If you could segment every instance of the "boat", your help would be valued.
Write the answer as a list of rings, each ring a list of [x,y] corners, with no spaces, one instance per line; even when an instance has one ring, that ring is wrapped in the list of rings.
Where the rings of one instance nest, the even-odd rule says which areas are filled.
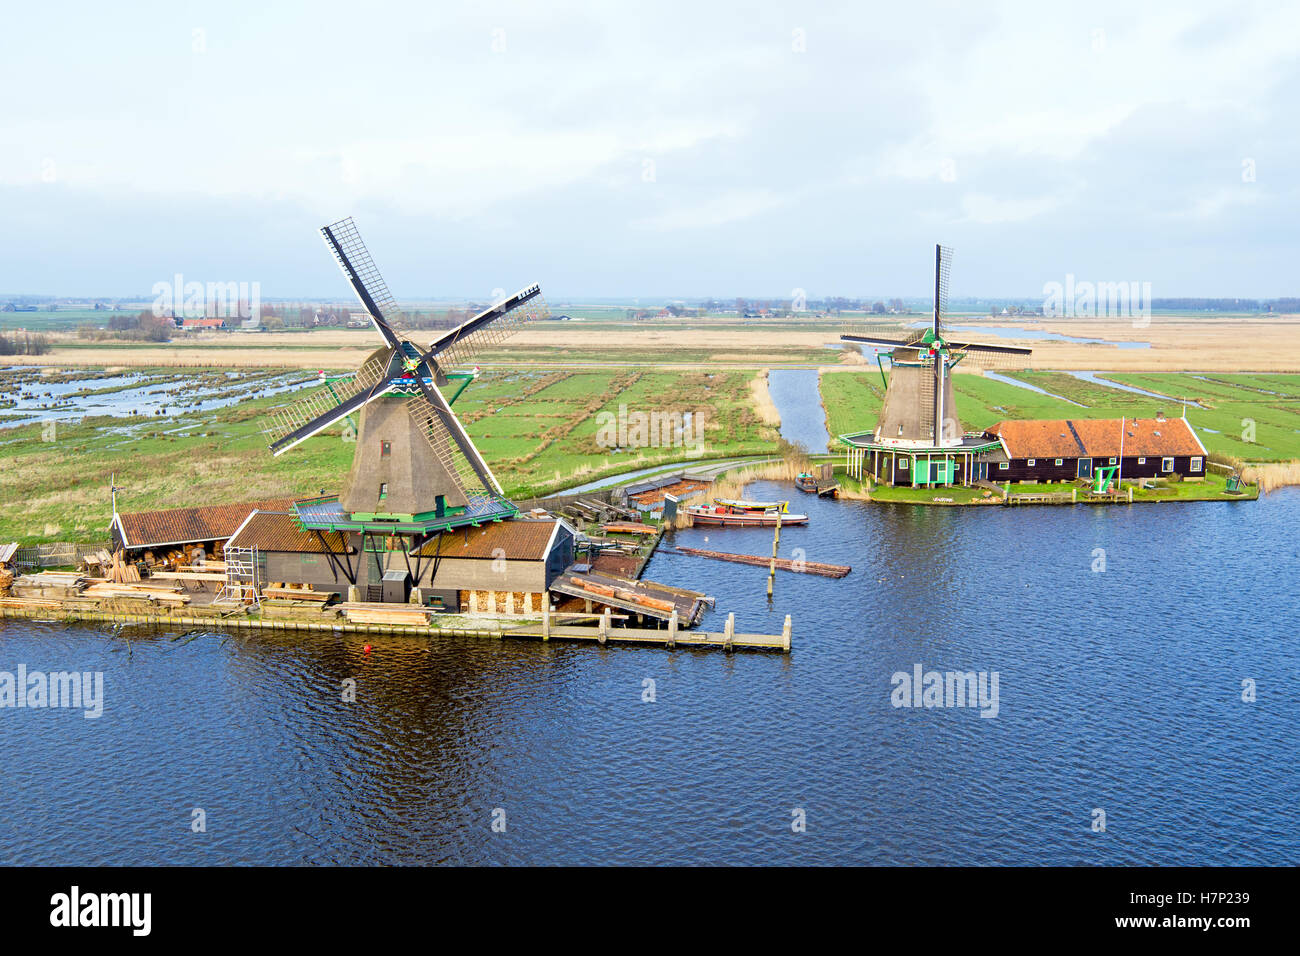
[[[799,490],[807,492],[816,492],[818,489],[818,480],[810,473],[802,472],[797,475],[795,481],[795,485]]]
[[[753,501],[749,500],[720,498],[715,500],[719,504],[749,511],[766,511],[773,510],[788,511],[789,501]]]
[[[694,525],[709,526],[773,526],[779,523],[784,526],[807,524],[808,515],[790,513],[784,510],[785,502],[777,503],[783,507],[759,508],[739,507],[729,502],[719,502],[714,504],[689,506],[686,510]]]

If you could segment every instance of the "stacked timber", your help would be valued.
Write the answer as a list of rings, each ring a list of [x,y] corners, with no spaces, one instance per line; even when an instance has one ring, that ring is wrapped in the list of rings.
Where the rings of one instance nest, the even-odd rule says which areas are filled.
[[[602,529],[605,533],[610,534],[653,535],[657,533],[657,528],[640,522],[626,521],[615,521],[603,524]]]
[[[634,589],[603,584],[571,575],[569,582],[586,592],[598,597],[614,598],[649,609],[671,612],[675,605],[671,602],[654,598]]]
[[[429,615],[435,611],[414,605],[355,602],[347,602],[337,605],[350,623],[390,626],[429,626]]]
[[[322,604],[327,603],[336,596],[334,592],[318,592],[309,585],[300,585],[276,582],[266,586],[262,590],[263,597],[267,599],[277,599],[295,601],[317,602]]]
[[[19,598],[28,598],[49,601],[56,601],[79,597],[86,586],[86,579],[77,572],[46,572],[24,575],[13,580],[10,589],[13,596]]]
[[[153,604],[179,605],[190,603],[190,597],[182,592],[179,587],[147,583],[122,583],[104,582],[90,584],[84,591],[85,596],[92,597],[104,601],[125,600],[138,600]]]

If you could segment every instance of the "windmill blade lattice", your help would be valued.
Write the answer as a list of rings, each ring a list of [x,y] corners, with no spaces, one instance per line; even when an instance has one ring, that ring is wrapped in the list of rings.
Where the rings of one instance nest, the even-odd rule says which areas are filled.
[[[495,304],[454,329],[442,334],[431,343],[426,355],[434,358],[444,371],[467,366],[475,355],[499,345],[526,325],[549,317],[549,309],[538,285],[534,284]]]
[[[325,384],[287,405],[269,411],[271,426],[268,431],[273,436],[270,446],[273,453],[279,455],[305,439],[337,422],[387,390],[392,350],[371,356],[353,376]]]
[[[383,278],[374,263],[351,216],[322,228],[321,232],[333,255],[379,331],[392,346],[397,337],[408,337],[397,324],[400,311]]]
[[[461,493],[471,501],[503,494],[500,487],[475,446],[459,426],[449,408],[441,409],[422,392],[409,398],[406,404],[407,411],[433,450],[440,464],[455,481]]]

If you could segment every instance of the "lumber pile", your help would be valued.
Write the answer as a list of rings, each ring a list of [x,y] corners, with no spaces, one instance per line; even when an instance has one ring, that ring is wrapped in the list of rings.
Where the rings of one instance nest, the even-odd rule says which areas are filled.
[[[339,606],[350,623],[390,626],[428,626],[432,610],[413,605],[362,603],[344,603]]]
[[[624,521],[615,521],[602,524],[602,530],[606,533],[617,533],[637,535],[656,535],[656,529],[652,526],[640,522]]]
[[[568,580],[574,585],[589,593],[599,596],[614,598],[646,608],[667,612],[671,612],[675,606],[673,602],[655,598],[634,589],[607,585],[574,576]]]
[[[103,600],[130,599],[141,600],[151,603],[159,603],[171,605],[190,603],[190,597],[182,593],[180,588],[163,585],[140,583],[121,583],[105,582],[92,584],[84,590],[85,595]]]
[[[263,598],[327,603],[335,596],[334,592],[319,592],[307,585],[293,585],[276,583],[267,586],[262,589]]]
[[[86,585],[85,577],[76,572],[44,572],[24,575],[13,580],[10,589],[14,597],[39,599],[55,601],[79,596]]]

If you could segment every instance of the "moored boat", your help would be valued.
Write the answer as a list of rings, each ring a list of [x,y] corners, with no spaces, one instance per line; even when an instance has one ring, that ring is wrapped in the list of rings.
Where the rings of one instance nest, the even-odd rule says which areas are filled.
[[[760,509],[740,507],[730,503],[721,502],[714,504],[689,506],[686,510],[695,525],[716,526],[774,526],[779,522],[782,526],[806,524],[809,520],[807,515],[790,513],[778,507]],[[779,503],[783,506],[787,503]]]
[[[797,475],[795,481],[795,485],[799,490],[807,492],[816,492],[818,489],[818,480],[810,473],[802,472]]]

